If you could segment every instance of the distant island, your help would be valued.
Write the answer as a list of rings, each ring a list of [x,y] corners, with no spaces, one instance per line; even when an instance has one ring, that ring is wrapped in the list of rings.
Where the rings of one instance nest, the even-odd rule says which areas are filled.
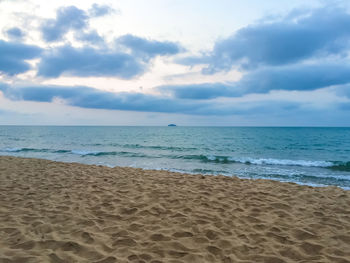
[[[175,124],[168,124],[169,127],[174,127],[178,125]]]

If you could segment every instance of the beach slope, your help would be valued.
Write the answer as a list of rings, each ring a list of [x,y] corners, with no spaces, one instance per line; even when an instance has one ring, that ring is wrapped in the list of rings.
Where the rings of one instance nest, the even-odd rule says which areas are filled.
[[[350,192],[334,187],[316,188],[265,180],[243,180],[233,177],[193,175],[131,168],[111,168],[73,163],[62,163],[45,160],[8,157],[0,157],[0,262],[133,262],[226,262],[269,262],[273,263],[294,262],[350,262]]]

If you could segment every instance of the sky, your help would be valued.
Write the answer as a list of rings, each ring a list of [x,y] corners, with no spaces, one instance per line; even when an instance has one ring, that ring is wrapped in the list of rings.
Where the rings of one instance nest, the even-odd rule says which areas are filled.
[[[147,0],[92,1],[88,0],[53,1],[35,0],[0,0],[0,125],[166,125],[170,123],[186,126],[350,126],[350,1],[300,0],[242,0]]]

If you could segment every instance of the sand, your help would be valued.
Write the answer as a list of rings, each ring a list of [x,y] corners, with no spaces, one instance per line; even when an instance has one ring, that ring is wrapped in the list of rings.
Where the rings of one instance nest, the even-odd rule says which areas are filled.
[[[111,168],[71,163],[63,163],[44,160],[7,157],[0,157],[0,262],[154,262],[269,262],[273,263],[288,262],[350,262],[350,192],[334,187],[316,188],[264,180],[242,180],[234,177],[193,175],[131,168]]]

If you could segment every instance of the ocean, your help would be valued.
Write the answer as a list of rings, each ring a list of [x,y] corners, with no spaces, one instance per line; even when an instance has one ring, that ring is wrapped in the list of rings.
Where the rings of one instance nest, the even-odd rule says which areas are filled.
[[[63,126],[0,126],[0,155],[40,158],[66,162],[75,162],[108,166],[124,166],[148,169],[161,169],[186,173],[219,174],[230,176],[235,175],[241,178],[260,179],[268,179],[314,186],[321,186],[334,185],[350,190],[350,128],[241,127],[127,127]]]

